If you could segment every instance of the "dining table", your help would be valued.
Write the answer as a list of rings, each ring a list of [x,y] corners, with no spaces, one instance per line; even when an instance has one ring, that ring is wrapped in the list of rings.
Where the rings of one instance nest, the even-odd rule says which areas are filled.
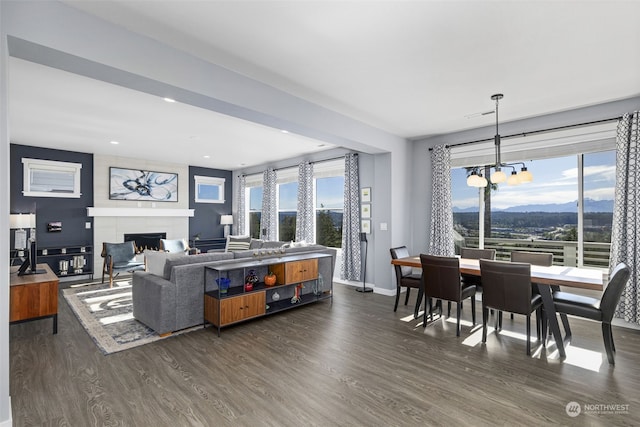
[[[565,344],[569,344],[571,337],[571,332],[566,316],[563,320],[566,335],[564,340],[561,333],[553,299],[552,292],[558,290],[560,286],[574,288],[593,290],[602,292],[604,284],[604,271],[600,269],[563,266],[541,266],[531,265],[531,278],[532,284],[537,284],[541,296],[549,327],[557,348],[560,358],[566,358]],[[479,260],[473,259],[460,258],[460,272],[466,274],[477,276],[481,276]],[[421,269],[420,255],[402,258],[392,259],[391,264]]]

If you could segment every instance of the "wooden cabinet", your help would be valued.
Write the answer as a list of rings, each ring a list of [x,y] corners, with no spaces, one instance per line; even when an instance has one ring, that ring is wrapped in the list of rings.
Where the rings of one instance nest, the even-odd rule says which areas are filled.
[[[18,267],[12,267],[10,274],[10,323],[15,323],[46,318],[53,318],[53,333],[57,334],[58,292],[59,279],[51,270],[47,264],[37,264],[38,270],[44,270],[44,274],[38,274],[19,276],[17,274]]]
[[[269,258],[258,260],[253,259],[243,260],[222,261],[205,267],[204,312],[204,320],[217,327],[219,335],[221,327],[253,318],[274,313],[332,297],[333,256],[325,253],[310,253]],[[270,271],[276,274],[276,285],[267,287],[261,279]],[[247,276],[256,276],[260,280],[250,289],[244,288]],[[229,287],[221,288],[216,284],[223,279],[228,279],[230,283]]]
[[[276,275],[278,284],[285,285],[303,282],[311,280],[315,280],[318,276],[318,259],[310,259],[306,260],[294,261],[274,265],[271,269]]]
[[[254,317],[265,314],[265,291],[260,291],[226,299],[220,302],[220,326],[223,326]]]

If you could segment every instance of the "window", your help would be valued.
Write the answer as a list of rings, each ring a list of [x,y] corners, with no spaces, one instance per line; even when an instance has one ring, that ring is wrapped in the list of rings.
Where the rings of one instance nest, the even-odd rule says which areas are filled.
[[[252,238],[259,239],[261,238],[261,233],[260,226],[262,209],[263,187],[259,186],[260,187],[251,187],[247,188],[249,200],[249,208],[248,212],[249,218],[249,234]]]
[[[195,184],[195,203],[224,203],[224,190],[225,180],[224,178],[200,176],[194,176]]]
[[[23,158],[23,195],[29,197],[47,197],[70,198],[80,198],[81,194],[80,189],[80,171],[83,164],[65,162]]]
[[[316,212],[316,243],[330,247],[341,248],[343,211],[344,201],[344,175],[338,176],[320,178],[316,178],[316,204],[315,208]]]
[[[294,241],[296,236],[297,195],[298,189],[298,181],[294,182],[290,182],[278,185],[278,237],[280,241]]]
[[[603,267],[608,265],[615,181],[615,150],[536,160],[527,162],[528,169],[534,173],[534,182],[516,186],[502,185],[477,189],[466,185],[467,170],[463,168],[452,169],[452,202],[457,248],[462,246],[496,248],[498,259],[509,259],[509,253],[513,250],[528,250],[554,253],[554,264],[572,266],[581,265]],[[583,195],[579,193],[582,181]]]
[[[344,190],[344,162],[341,158],[337,160],[318,162],[314,165],[315,231],[316,229],[315,243],[326,245],[331,247],[340,248],[342,239],[342,225]],[[298,167],[277,170],[277,183],[278,239],[282,241],[290,241],[295,240],[297,217]],[[260,224],[263,192],[262,185],[262,174],[245,176],[247,214],[246,219],[250,236],[260,238]]]

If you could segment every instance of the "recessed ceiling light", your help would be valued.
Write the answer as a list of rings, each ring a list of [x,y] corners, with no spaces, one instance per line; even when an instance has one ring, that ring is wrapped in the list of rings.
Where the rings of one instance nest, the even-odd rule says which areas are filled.
[[[209,159],[210,157],[210,155],[205,155],[203,156],[205,159]]]
[[[282,133],[288,134],[290,132],[286,130],[281,130]]]
[[[110,141],[110,143],[114,145],[118,145],[120,143],[117,141]]]
[[[166,102],[171,103],[177,102],[175,100],[171,98],[166,97],[164,98],[163,98]]]

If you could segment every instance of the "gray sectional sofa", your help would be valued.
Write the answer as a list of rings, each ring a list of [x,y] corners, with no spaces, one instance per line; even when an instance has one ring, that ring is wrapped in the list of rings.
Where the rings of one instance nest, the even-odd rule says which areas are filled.
[[[201,254],[191,255],[165,253],[165,259],[160,258],[163,264],[160,268],[156,267],[143,272],[137,271],[133,273],[132,283],[133,315],[138,320],[162,335],[197,325],[203,324],[204,278],[205,266],[239,259],[251,258],[258,248],[252,241],[253,249],[230,252],[218,251]],[[333,262],[335,267],[336,250],[320,245],[310,245],[299,247],[285,247],[284,255],[303,253],[330,253],[333,257]],[[271,242],[263,242],[268,244],[263,248],[273,249],[279,247]],[[264,257],[279,257],[281,253],[264,254]]]

